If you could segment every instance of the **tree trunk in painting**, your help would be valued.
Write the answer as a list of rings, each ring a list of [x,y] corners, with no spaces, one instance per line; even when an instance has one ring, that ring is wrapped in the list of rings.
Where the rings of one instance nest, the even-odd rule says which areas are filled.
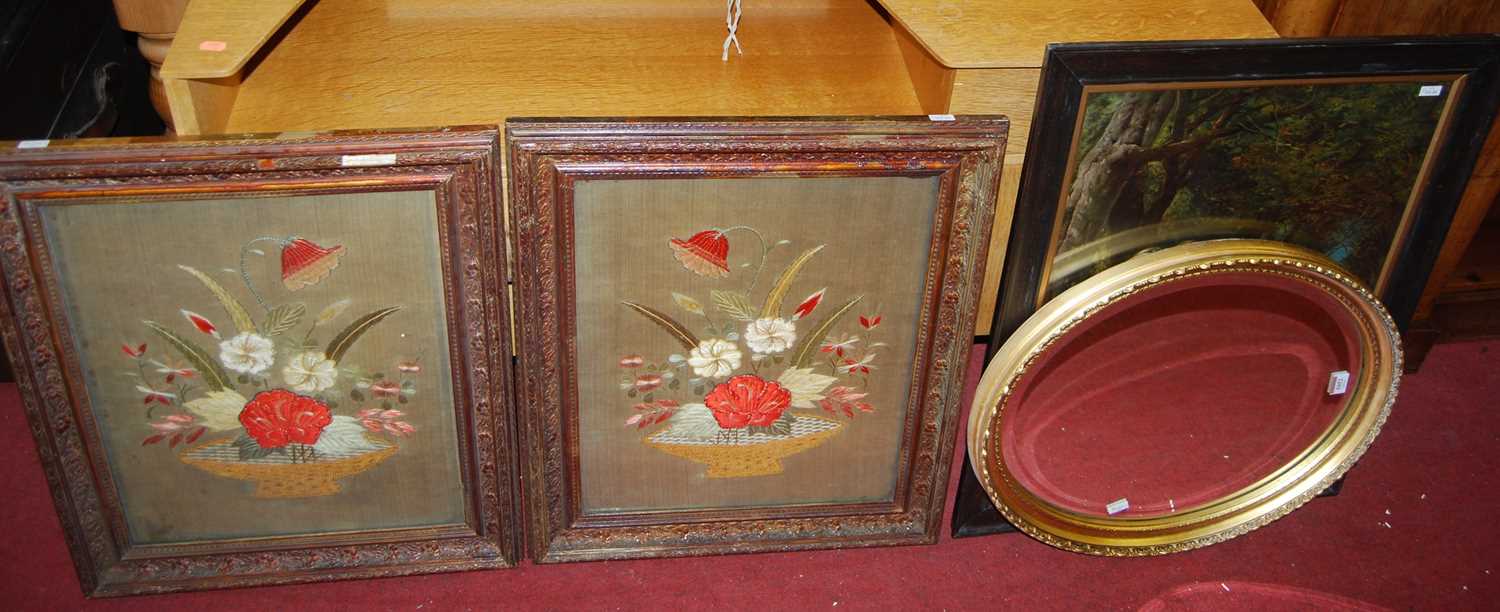
[[[1194,90],[1153,92],[1145,91],[1124,94],[1106,126],[1088,147],[1075,172],[1065,208],[1065,231],[1058,250],[1067,250],[1117,231],[1160,221],[1190,173],[1194,161],[1208,143],[1228,132],[1228,122],[1244,96],[1214,92],[1202,97]],[[1153,176],[1141,170],[1150,162],[1161,162],[1160,171]]]

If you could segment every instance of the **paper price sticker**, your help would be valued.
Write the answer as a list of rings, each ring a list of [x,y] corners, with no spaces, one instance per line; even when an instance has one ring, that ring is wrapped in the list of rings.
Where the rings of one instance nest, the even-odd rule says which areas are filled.
[[[20,141],[16,144],[16,148],[21,149],[35,149],[48,147],[50,143],[50,139],[40,139],[36,140],[24,140]]]
[[[396,161],[396,154],[365,154],[363,155],[344,155],[341,159],[341,165],[347,167],[393,165]]]
[[[1340,395],[1347,391],[1350,377],[1350,373],[1345,370],[1331,372],[1327,387],[1327,395]]]
[[[1127,498],[1122,498],[1106,504],[1106,510],[1109,515],[1114,515],[1128,510],[1130,506]]]
[[[928,117],[930,121],[955,121],[956,119],[955,115],[951,114],[929,114]]]
[[[1428,85],[1420,87],[1418,94],[1419,97],[1432,97],[1441,95],[1443,91],[1443,86],[1439,85]]]

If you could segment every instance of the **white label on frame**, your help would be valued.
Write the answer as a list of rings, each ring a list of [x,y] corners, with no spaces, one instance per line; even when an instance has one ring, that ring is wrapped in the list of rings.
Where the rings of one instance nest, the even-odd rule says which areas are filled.
[[[1328,395],[1339,395],[1347,392],[1350,374],[1347,370],[1338,370],[1330,373],[1327,389]]]
[[[357,166],[369,166],[392,165],[396,163],[396,154],[366,154],[362,155],[344,155],[341,159],[341,165],[346,167]]]
[[[50,139],[41,139],[37,140],[22,140],[17,143],[16,148],[21,149],[27,149],[44,148],[48,147],[50,143]]]
[[[1429,97],[1442,95],[1443,89],[1443,85],[1426,85],[1420,87],[1418,95],[1420,97]]]
[[[955,115],[951,114],[929,114],[928,117],[930,121],[955,121],[956,119]]]
[[[1122,498],[1106,504],[1106,510],[1109,515],[1114,515],[1129,509],[1130,506],[1127,498]]]

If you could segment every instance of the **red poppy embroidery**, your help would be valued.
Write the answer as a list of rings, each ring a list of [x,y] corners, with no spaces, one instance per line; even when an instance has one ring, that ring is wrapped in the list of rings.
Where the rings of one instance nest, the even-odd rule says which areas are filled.
[[[291,443],[310,445],[316,443],[324,428],[332,422],[331,415],[327,406],[313,398],[304,396],[282,389],[259,392],[246,405],[239,415],[239,420],[247,432],[263,448],[279,448]]]
[[[283,245],[281,255],[282,281],[288,290],[295,291],[318,283],[338,266],[339,260],[345,250],[341,245],[325,248],[302,238],[295,238]]]
[[[675,256],[684,267],[698,275],[715,278],[721,278],[729,276],[729,267],[727,261],[729,247],[728,240],[723,232],[716,230],[706,230],[693,235],[687,241],[672,237],[670,244]]]
[[[738,375],[715,387],[705,398],[705,405],[709,408],[720,427],[726,429],[734,429],[750,426],[766,427],[775,422],[790,405],[791,393],[777,382],[767,381],[755,375]]]

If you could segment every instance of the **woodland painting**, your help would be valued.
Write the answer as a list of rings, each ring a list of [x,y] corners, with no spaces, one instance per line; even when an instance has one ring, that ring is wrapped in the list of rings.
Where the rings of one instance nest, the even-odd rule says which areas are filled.
[[[1377,289],[1420,178],[1452,88],[1447,81],[1343,82],[1254,86],[1151,88],[1086,92],[1068,180],[1063,193],[1051,269],[1043,299],[1138,252],[1186,241],[1228,237],[1259,237],[1290,242],[1320,251]]]
[[[462,523],[464,514],[434,201],[431,191],[183,201],[105,201],[43,206],[41,214],[93,412],[132,537],[139,544]]]

